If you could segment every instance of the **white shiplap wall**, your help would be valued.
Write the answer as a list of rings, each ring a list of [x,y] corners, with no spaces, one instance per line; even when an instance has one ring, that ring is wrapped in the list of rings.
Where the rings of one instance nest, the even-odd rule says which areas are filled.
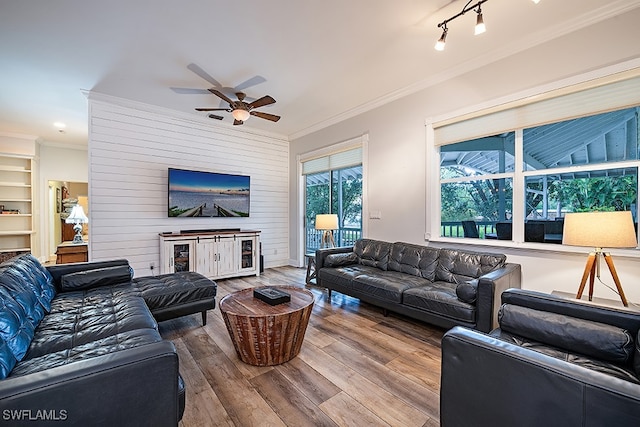
[[[90,231],[90,260],[100,260],[118,258],[127,258],[138,276],[150,274],[149,263],[155,263],[155,272],[159,271],[160,254],[158,233],[190,229],[233,228],[260,230],[265,267],[287,265],[289,256],[288,237],[288,165],[289,147],[286,137],[258,133],[247,128],[226,126],[187,114],[89,93],[89,175]],[[167,218],[167,173],[168,167],[246,175],[251,176],[250,218]]]

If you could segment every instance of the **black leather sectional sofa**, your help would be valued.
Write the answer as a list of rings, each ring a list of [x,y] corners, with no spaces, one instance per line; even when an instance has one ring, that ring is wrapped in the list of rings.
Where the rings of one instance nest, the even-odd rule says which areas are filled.
[[[499,319],[500,326],[488,335],[461,327],[453,328],[444,335],[442,342],[442,360],[440,418],[442,426],[597,426],[640,427],[640,311],[610,308],[536,292],[521,290],[508,290],[503,293]]]
[[[215,306],[216,283],[196,273],[179,273],[149,278],[133,279],[127,260],[60,265],[44,268],[32,255],[23,255],[0,264],[0,418],[9,425],[140,426],[177,426],[184,410],[184,385],[178,371],[178,356],[172,343],[161,338],[149,305],[164,318],[207,310]]]
[[[399,242],[393,243],[369,239],[360,239],[351,247],[321,249],[316,252],[317,285],[328,288],[330,297],[332,290],[355,297],[377,306],[446,328],[461,325],[487,332],[493,329],[500,302],[500,293],[509,288],[520,288],[521,274],[520,264],[507,263],[505,255],[446,249],[441,249]]]

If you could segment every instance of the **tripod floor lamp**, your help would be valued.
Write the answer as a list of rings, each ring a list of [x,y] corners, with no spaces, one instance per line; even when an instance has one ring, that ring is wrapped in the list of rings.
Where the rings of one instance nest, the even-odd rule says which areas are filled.
[[[589,300],[592,301],[595,276],[600,278],[600,259],[603,257],[612,276],[618,292],[624,306],[629,306],[624,293],[611,256],[608,252],[604,252],[602,248],[633,248],[637,246],[637,239],[631,211],[621,211],[619,212],[598,212],[570,213],[565,216],[563,235],[563,244],[577,246],[593,247],[594,251],[589,254],[585,268],[576,297],[577,299],[581,298],[588,278],[589,280]]]
[[[323,230],[322,240],[321,244],[321,248],[326,248],[335,247],[335,243],[332,231],[338,229],[338,216],[335,214],[316,214],[315,226],[316,230]]]

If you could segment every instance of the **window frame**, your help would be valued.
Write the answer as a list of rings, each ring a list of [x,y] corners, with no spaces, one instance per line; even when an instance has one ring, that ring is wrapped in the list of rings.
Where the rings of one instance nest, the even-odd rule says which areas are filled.
[[[581,96],[582,92],[623,81],[640,77],[640,59],[627,62],[541,87],[496,100],[490,103],[458,111],[445,116],[429,118],[425,121],[427,167],[426,184],[428,190],[425,240],[447,243],[468,244],[483,246],[518,247],[553,252],[578,252],[577,248],[560,245],[554,245],[524,242],[525,181],[528,176],[540,176],[566,173],[627,168],[636,168],[640,174],[640,159],[589,165],[579,165],[541,170],[523,171],[523,137],[524,129],[546,123],[537,123],[527,124],[517,128],[503,130],[515,132],[515,172],[483,175],[477,178],[487,179],[513,177],[513,241],[503,241],[440,236],[441,222],[441,186],[442,182],[469,181],[469,177],[441,180],[439,147],[489,135],[479,131],[473,136],[466,135],[465,139],[445,142],[436,140],[437,129],[442,126],[449,126],[468,121],[476,124],[484,118],[503,112],[508,115],[511,110],[516,110],[541,101],[548,101],[570,94]],[[586,112],[581,110],[573,117],[579,117],[606,112],[597,110]],[[638,256],[638,249],[621,249],[622,253]],[[607,111],[629,107],[626,98],[620,105]],[[568,117],[557,117],[556,123]],[[636,186],[640,179],[636,174]],[[635,106],[640,105],[640,94],[639,98]]]

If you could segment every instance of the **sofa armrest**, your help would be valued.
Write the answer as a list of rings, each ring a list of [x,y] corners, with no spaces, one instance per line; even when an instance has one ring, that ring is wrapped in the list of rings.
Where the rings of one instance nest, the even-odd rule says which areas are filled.
[[[316,271],[323,267],[325,264],[325,260],[328,255],[342,253],[346,253],[353,252],[353,246],[348,246],[346,247],[339,247],[331,248],[317,249],[316,252],[315,261]]]
[[[555,425],[601,425],[634,426],[640,425],[640,385],[620,379],[499,340],[485,334],[462,327],[454,327],[443,336],[442,343],[442,362],[440,400],[440,420],[442,426],[477,425],[513,425],[524,426]]]
[[[503,267],[490,272],[482,276],[478,279],[477,298],[476,306],[477,314],[476,328],[481,331],[488,332],[497,326],[497,314],[501,304],[501,295],[507,288],[521,288],[521,268],[520,264],[506,263]]]
[[[179,420],[178,373],[178,358],[174,345],[167,340],[120,351],[17,377],[9,377],[0,381],[0,418],[16,422],[34,419],[39,412],[52,418],[40,418],[38,425],[61,425],[81,426],[94,425],[114,426],[119,425],[137,425],[176,426]]]
[[[65,264],[59,264],[48,266],[46,267],[53,278],[54,285],[59,293],[61,290],[61,278],[63,275],[97,269],[122,266],[129,266],[128,260],[124,259],[119,259],[115,260],[103,261],[88,262]]]

